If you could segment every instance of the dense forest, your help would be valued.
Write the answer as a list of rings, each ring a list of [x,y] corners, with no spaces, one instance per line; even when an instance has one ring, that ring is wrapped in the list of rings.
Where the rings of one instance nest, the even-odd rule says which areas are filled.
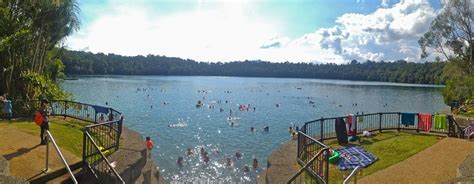
[[[394,62],[377,62],[371,61],[359,62],[354,60],[350,63],[341,65],[331,64],[289,63],[274,63],[262,61],[241,61],[221,63],[221,62],[214,63],[200,62],[172,57],[150,55],[146,56],[137,56],[129,57],[112,54],[105,55],[101,53],[95,54],[89,52],[77,51],[69,51],[65,50],[62,56],[62,60],[65,65],[65,73],[71,75],[81,74],[142,75],[188,75],[211,76],[232,76],[255,77],[277,77],[300,78],[337,79],[375,81],[429,84],[442,84],[441,73],[445,63],[441,62],[411,63],[401,60]]]
[[[26,100],[47,98],[52,99],[64,99],[70,96],[61,89],[57,83],[57,79],[62,78],[64,66],[59,58],[60,52],[59,46],[63,43],[63,39],[78,29],[80,24],[78,16],[79,9],[75,0],[43,0],[39,1],[23,0],[0,0],[0,89],[0,93],[7,93],[9,98],[16,99]]]

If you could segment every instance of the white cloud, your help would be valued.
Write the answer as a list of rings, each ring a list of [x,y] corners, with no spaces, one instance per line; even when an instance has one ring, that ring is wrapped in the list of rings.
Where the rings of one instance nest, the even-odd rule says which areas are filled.
[[[78,50],[86,48],[93,52],[113,53],[125,55],[142,55],[153,54],[182,57],[203,61],[264,60],[281,62],[285,61],[296,62],[324,62],[341,63],[356,59],[361,61],[370,60],[375,61],[405,59],[412,61],[419,61],[420,51],[417,40],[428,28],[431,21],[435,18],[437,11],[433,9],[426,0],[404,0],[389,7],[389,0],[382,0],[382,7],[369,14],[348,13],[338,17],[333,27],[327,28],[322,28],[294,39],[289,38],[279,32],[279,24],[270,20],[260,20],[254,17],[248,17],[244,12],[246,2],[232,4],[232,6],[224,5],[214,9],[202,9],[198,7],[195,11],[172,14],[165,16],[157,16],[147,7],[123,5],[117,6],[106,13],[101,14],[87,27],[68,39],[66,43],[70,48]]]
[[[331,34],[326,34],[321,42],[322,49],[333,49],[335,54],[341,55],[347,61],[354,59],[365,61],[366,60],[388,60],[407,59],[411,61],[416,61],[420,60],[420,49],[417,43],[418,38],[427,31],[431,22],[437,15],[437,11],[433,9],[427,1],[423,0],[404,0],[390,7],[377,9],[374,13],[364,14],[348,13],[338,17],[336,21],[337,25],[331,29],[338,29]],[[321,29],[316,32],[326,32],[326,29]]]

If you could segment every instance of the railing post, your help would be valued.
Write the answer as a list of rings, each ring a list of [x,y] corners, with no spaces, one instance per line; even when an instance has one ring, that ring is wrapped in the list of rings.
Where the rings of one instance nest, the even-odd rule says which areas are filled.
[[[67,105],[67,101],[64,101],[64,105],[65,103],[64,108],[64,116],[66,117],[67,116],[67,112],[68,106]]]
[[[398,127],[397,128],[398,132],[400,132],[401,118],[401,114],[399,111],[398,116]]]
[[[324,126],[323,127],[324,123],[324,120],[322,118],[324,117],[321,117],[321,121],[320,125],[321,123],[320,128],[320,139],[322,143],[323,141],[323,136],[324,130],[323,132],[324,128],[323,130]]]
[[[47,173],[49,170],[49,137],[46,132],[46,131],[45,129],[46,139],[46,153],[45,162],[45,166],[44,173]]]
[[[325,183],[328,183],[329,175],[329,151],[326,151],[325,158],[324,157],[325,166],[324,177]]]
[[[301,133],[298,133],[297,136],[297,156],[296,154],[297,158],[296,157],[297,161],[299,160],[300,152],[300,147],[301,143],[300,145],[301,137]],[[268,165],[267,166],[268,168]]]
[[[353,120],[355,135],[357,135],[358,131],[358,126],[357,128],[358,120],[357,122],[358,118],[358,115],[354,115],[353,117],[354,119]]]
[[[124,117],[122,115],[119,121],[118,128],[118,133],[116,139],[116,150],[120,149],[119,148],[120,142],[120,137],[122,133],[122,126]]]
[[[83,164],[84,169],[87,165],[86,158],[87,153],[86,150],[86,133],[87,129],[85,127],[83,130],[83,142],[82,155],[82,159],[84,166]]]
[[[420,118],[418,112],[417,115],[416,115],[418,120],[417,125],[417,127],[416,132],[419,133],[419,132]]]
[[[382,130],[382,113],[379,113],[379,131],[381,134]]]

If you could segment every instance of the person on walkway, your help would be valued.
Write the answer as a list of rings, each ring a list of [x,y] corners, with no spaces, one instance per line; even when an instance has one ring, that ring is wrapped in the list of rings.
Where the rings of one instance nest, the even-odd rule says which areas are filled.
[[[154,145],[154,144],[150,137],[146,137],[146,141],[147,153],[148,158],[152,157],[151,156],[151,150],[153,149]]]
[[[8,97],[6,92],[2,97],[1,100],[2,98],[3,106],[3,112],[5,119],[11,120],[12,116],[12,102]]]
[[[42,117],[42,122],[40,126],[40,137],[41,141],[40,143],[41,145],[45,145],[46,143],[46,138],[45,131],[48,130],[49,130],[49,116],[50,114],[48,110],[49,101],[45,99],[41,100],[40,109],[38,110]]]

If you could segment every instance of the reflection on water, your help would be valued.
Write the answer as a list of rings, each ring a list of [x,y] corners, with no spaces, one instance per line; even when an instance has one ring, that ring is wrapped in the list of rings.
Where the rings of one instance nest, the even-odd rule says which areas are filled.
[[[255,183],[257,176],[266,166],[266,159],[274,149],[289,140],[288,126],[302,126],[302,122],[325,117],[342,116],[351,113],[363,113],[394,111],[423,112],[439,112],[445,108],[443,104],[439,86],[426,86],[386,83],[340,81],[334,80],[296,79],[217,77],[174,77],[152,76],[92,76],[73,81],[65,81],[61,86],[73,93],[76,100],[99,105],[107,104],[125,114],[125,125],[140,132],[145,136],[150,136],[157,147],[152,151],[152,156],[159,166],[162,174],[169,181],[195,181]],[[259,168],[254,170],[251,163],[255,157],[259,163]],[[207,157],[200,156],[201,147],[207,152]],[[239,160],[235,157],[236,152],[243,154]],[[193,156],[187,156],[188,148],[193,152]],[[177,162],[179,157],[183,158],[181,167]],[[249,168],[249,172],[244,172],[245,165]],[[227,166],[227,159],[230,159],[231,166]],[[262,130],[268,126],[268,133]],[[203,103],[197,107],[198,101]]]

